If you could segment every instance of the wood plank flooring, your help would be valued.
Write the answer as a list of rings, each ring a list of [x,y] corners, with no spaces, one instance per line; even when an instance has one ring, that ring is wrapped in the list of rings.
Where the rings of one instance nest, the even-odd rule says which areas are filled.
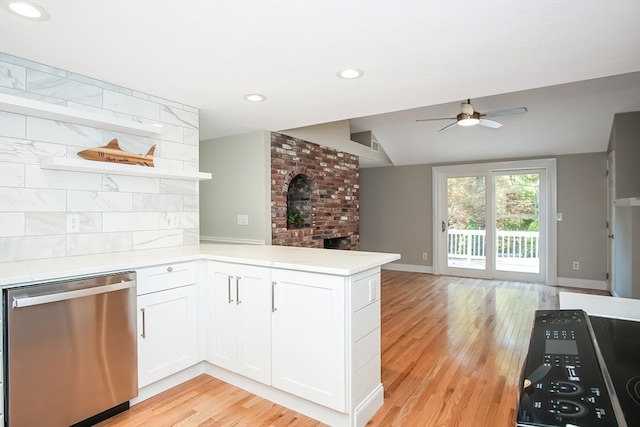
[[[533,284],[461,278],[382,270],[382,380],[385,391],[385,403],[369,423],[369,427],[405,426],[490,427],[515,425],[517,385],[527,348],[535,309],[557,309],[557,292],[578,290]],[[102,423],[100,427],[194,426],[322,426],[318,422],[206,375],[201,376],[134,406],[128,411]],[[590,293],[607,294],[599,291],[583,291]]]

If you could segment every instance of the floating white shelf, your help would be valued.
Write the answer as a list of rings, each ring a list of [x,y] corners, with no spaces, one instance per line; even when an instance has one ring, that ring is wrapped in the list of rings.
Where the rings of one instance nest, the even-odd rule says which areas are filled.
[[[640,198],[625,198],[623,199],[617,199],[614,201],[614,205],[617,206],[640,206]]]
[[[80,159],[72,159],[60,157],[49,157],[41,160],[40,168],[43,169],[80,172],[101,173],[115,175],[138,176],[142,177],[161,178],[196,181],[212,179],[212,174],[203,172],[192,172],[135,165],[131,165],[103,162],[99,162]]]
[[[161,134],[161,128],[149,125],[108,116],[88,111],[80,110],[68,107],[15,96],[7,94],[0,93],[0,110],[14,113],[27,115],[93,127],[131,134],[145,136],[156,136]]]

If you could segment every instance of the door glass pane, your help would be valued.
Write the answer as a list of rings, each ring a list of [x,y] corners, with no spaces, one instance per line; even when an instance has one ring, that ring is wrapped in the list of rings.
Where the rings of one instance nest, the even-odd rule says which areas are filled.
[[[449,267],[486,270],[486,246],[485,241],[486,219],[486,184],[484,176],[473,176],[471,177],[455,177],[447,179],[447,201],[448,213],[447,236],[447,262]]]
[[[504,271],[530,273],[539,273],[540,268],[539,237],[540,175],[535,173],[527,174],[501,174],[495,175],[496,249],[496,270]]]

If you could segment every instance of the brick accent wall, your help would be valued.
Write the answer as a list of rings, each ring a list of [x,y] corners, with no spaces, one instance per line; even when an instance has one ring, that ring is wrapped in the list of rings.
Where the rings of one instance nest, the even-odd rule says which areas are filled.
[[[272,245],[324,248],[324,238],[345,237],[344,249],[359,250],[359,160],[357,156],[342,152],[306,141],[277,133],[271,133],[271,199]],[[310,213],[303,228],[288,229],[286,224],[287,202],[287,194],[291,181],[298,175],[302,175],[309,179],[311,188]]]

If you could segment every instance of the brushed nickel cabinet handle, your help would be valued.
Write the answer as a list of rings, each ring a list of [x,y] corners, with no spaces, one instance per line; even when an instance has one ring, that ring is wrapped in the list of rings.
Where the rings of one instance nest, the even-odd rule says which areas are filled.
[[[141,336],[143,339],[146,338],[146,329],[145,312],[145,308],[141,308],[143,309],[140,309],[142,316],[142,331]]]
[[[276,282],[274,281],[272,281],[271,296],[272,308],[271,306],[272,312],[278,311],[275,305],[275,288]]]
[[[232,280],[233,276],[228,276],[228,302],[230,305],[234,301],[231,296],[231,278]]]
[[[169,266],[168,268],[167,266],[167,271],[170,272],[174,271],[173,270],[173,267]]]
[[[239,287],[239,283],[240,277],[238,276],[236,276],[236,305],[242,304],[241,303],[242,301],[240,300]]]

